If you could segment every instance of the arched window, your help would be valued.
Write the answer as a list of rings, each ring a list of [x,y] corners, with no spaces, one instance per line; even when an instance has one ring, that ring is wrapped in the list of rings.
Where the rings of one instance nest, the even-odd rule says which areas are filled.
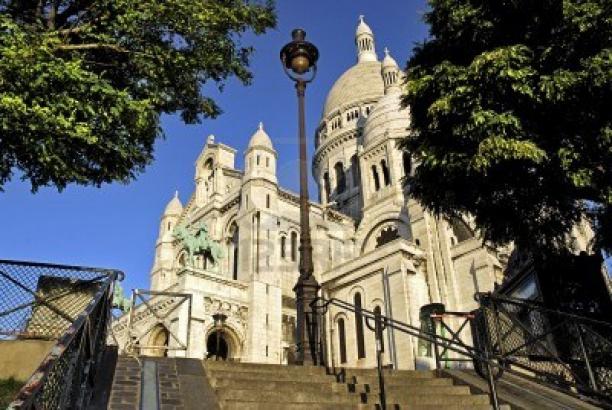
[[[391,184],[389,170],[385,160],[383,160],[385,159],[381,160],[381,167],[383,175],[384,182],[385,186],[387,186]]]
[[[352,181],[353,187],[355,187],[359,186],[360,177],[359,172],[359,167],[358,160],[356,155],[351,156],[351,165]]]
[[[381,308],[380,306],[376,306],[373,311],[375,316],[376,321],[377,320],[381,320],[382,313],[381,312]],[[384,339],[382,332],[383,333],[381,330],[381,351],[384,352]]]
[[[266,167],[269,167],[270,163],[270,158],[268,157],[266,157],[266,162],[265,160],[266,164]]]
[[[345,326],[344,319],[340,318],[337,322],[338,331],[339,347],[340,363],[347,363],[346,344],[346,339]]]
[[[337,193],[341,193],[345,191],[346,187],[346,182],[345,175],[342,163],[338,162],[334,167],[336,177],[337,187]]]
[[[329,202],[331,189],[330,185],[329,174],[330,173],[326,172],[324,174],[324,193],[326,201],[327,202]]]
[[[402,154],[402,160],[403,166],[404,176],[409,176],[411,172],[412,165],[410,156],[408,152],[404,151]]]
[[[281,258],[285,258],[286,256],[286,236],[282,235],[284,236],[281,236],[280,240]]]
[[[256,164],[259,165],[260,165],[260,155],[257,155],[256,158]]]
[[[270,208],[270,196],[268,193],[266,196],[266,208]]]
[[[376,239],[376,248],[377,248],[388,243],[400,238],[397,226],[387,226],[381,230],[380,234]]]
[[[378,172],[376,166],[377,165],[372,165],[372,173],[374,184],[375,191],[378,191],[380,188],[380,184]]]
[[[292,232],[291,235],[291,259],[292,261],[296,261],[297,259],[297,234],[296,232]]]
[[[354,295],[355,317],[355,323],[356,337],[357,347],[358,359],[364,358],[366,357],[364,335],[363,321],[362,312],[362,308],[361,295],[359,292]]]

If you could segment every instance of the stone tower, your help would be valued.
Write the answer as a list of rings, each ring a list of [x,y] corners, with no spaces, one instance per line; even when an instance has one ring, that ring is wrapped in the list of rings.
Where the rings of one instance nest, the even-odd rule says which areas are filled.
[[[323,110],[323,114],[315,135],[315,150],[313,162],[313,174],[319,186],[319,195],[322,204],[339,210],[357,220],[361,219],[363,205],[361,187],[361,175],[358,158],[358,147],[361,143],[363,127],[372,108],[384,94],[384,85],[381,73],[381,64],[375,53],[375,43],[373,33],[361,15],[356,29],[355,40],[357,48],[357,63],[346,71],[335,83],[328,94]]]

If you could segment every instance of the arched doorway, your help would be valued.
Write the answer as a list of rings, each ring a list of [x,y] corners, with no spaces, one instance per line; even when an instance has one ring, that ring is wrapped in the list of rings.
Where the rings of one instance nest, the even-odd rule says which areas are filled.
[[[228,344],[227,336],[222,330],[219,335],[218,351],[217,348],[217,332],[213,330],[210,334],[207,339],[207,359],[216,359],[218,353],[219,359],[223,360],[227,360],[230,355],[229,342]]]
[[[157,357],[166,357],[168,352],[167,349],[169,341],[169,333],[167,329],[162,325],[157,325],[151,333],[148,344],[151,348],[145,350],[148,350],[145,355]]]

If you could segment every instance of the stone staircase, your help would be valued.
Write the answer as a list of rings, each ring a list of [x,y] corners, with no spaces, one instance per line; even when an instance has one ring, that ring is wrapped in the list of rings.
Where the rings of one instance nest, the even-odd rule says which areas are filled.
[[[209,381],[217,396],[221,409],[315,410],[373,409],[380,408],[377,372],[373,369],[347,369],[337,375],[327,374],[325,368],[213,361],[205,361],[204,366]],[[451,377],[438,377],[431,371],[397,371],[385,370],[385,385],[388,409],[428,410],[439,409],[457,410],[462,409],[482,410],[491,408],[488,395],[471,393],[469,386],[455,385]]]

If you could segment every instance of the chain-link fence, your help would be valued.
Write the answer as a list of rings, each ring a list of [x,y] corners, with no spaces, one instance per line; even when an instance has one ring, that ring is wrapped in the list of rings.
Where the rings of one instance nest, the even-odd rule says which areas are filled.
[[[96,373],[104,349],[112,305],[113,281],[124,274],[114,270],[58,265],[0,260],[0,341],[34,339],[58,340],[56,344],[18,394],[17,399],[8,407],[12,409],[80,409],[85,407],[91,395]]]
[[[479,311],[480,331],[486,335],[493,358],[505,368],[534,378],[541,382],[601,400],[612,404],[612,324],[546,308],[534,302],[487,294],[478,294],[481,307]]]

